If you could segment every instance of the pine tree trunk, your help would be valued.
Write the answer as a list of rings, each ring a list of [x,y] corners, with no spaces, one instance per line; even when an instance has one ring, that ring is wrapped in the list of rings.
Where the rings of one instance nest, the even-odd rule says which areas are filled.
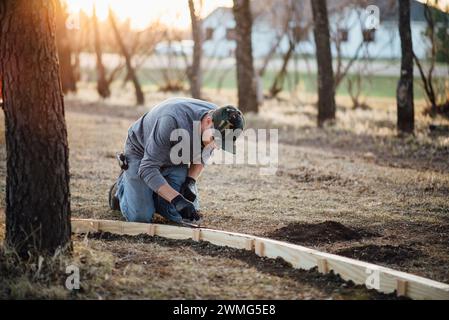
[[[6,190],[6,244],[15,249],[20,256],[27,257],[28,252],[42,254],[52,254],[59,248],[68,248],[71,242],[69,172],[67,133],[64,115],[64,104],[59,75],[59,69],[55,35],[55,0],[2,0],[0,4],[0,72],[3,76],[6,85],[3,89],[6,135],[7,165]]]
[[[400,79],[398,82],[396,97],[397,95],[397,124],[399,132],[409,133],[413,133],[414,127],[414,119],[413,68],[413,52],[411,31],[410,22],[410,0],[399,0],[399,30],[401,42],[401,50],[402,54]]]
[[[193,52],[193,58],[192,65],[188,69],[188,76],[190,84],[190,89],[192,97],[197,99],[201,99],[201,85],[202,81],[201,76],[201,69],[202,47],[202,32],[201,21],[198,15],[196,14],[193,0],[188,0],[190,14],[191,20],[192,31],[192,35],[194,43]]]
[[[144,95],[140,83],[138,79],[134,68],[131,62],[131,56],[124,43],[116,24],[114,16],[112,10],[109,13],[109,18],[116,40],[119,47],[125,59],[126,66],[128,74],[135,88],[136,100],[137,105],[143,105],[145,102]]]
[[[335,89],[330,42],[330,38],[328,17],[326,0],[311,0],[314,23],[314,33],[316,48],[316,56],[318,73],[317,77],[318,85],[318,126],[322,126],[325,121],[331,120],[335,120]]]
[[[71,61],[72,51],[70,40],[67,34],[66,21],[68,15],[65,8],[60,2],[62,0],[58,0],[56,3],[56,35],[58,51],[62,89],[64,93],[73,92],[77,91],[76,85],[76,81],[72,63]]]
[[[96,56],[97,83],[97,91],[102,98],[108,98],[111,94],[110,92],[109,83],[106,79],[106,73],[104,65],[103,66],[102,55],[101,38],[98,25],[98,20],[96,14],[96,8],[94,4],[93,9],[92,20],[94,32],[94,44]]]
[[[249,0],[234,0],[233,11],[236,23],[236,57],[237,71],[238,93],[238,101],[239,107],[242,112],[258,112],[258,106],[256,82],[254,70],[252,51],[252,42],[251,38],[252,32],[252,19]]]

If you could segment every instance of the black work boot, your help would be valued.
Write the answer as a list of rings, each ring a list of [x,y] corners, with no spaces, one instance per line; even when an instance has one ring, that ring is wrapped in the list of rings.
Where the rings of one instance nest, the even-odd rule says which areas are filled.
[[[111,210],[120,211],[120,205],[119,200],[116,196],[117,186],[117,182],[116,182],[110,187],[109,194],[109,205]]]

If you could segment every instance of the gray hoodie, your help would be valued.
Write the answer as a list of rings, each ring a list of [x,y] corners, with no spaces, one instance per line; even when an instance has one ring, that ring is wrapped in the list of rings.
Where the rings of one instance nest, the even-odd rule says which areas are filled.
[[[157,191],[166,181],[160,172],[162,168],[174,165],[170,158],[170,150],[178,141],[170,141],[170,136],[173,130],[178,129],[185,129],[190,135],[190,145],[193,146],[193,140],[195,137],[193,130],[193,121],[200,121],[208,112],[217,108],[217,106],[209,102],[190,98],[171,98],[160,103],[136,121],[128,130],[128,136],[125,146],[125,153],[129,161],[141,161],[138,173],[139,177],[154,191]],[[191,146],[190,161],[202,155],[194,154]]]

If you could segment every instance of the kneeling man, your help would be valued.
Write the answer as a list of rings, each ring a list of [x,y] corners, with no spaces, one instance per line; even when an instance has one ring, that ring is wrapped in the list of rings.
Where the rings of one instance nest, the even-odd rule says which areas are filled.
[[[235,153],[235,140],[244,127],[245,123],[242,113],[236,108],[232,106],[219,107],[209,102],[188,98],[173,98],[162,102],[141,117],[129,128],[122,160],[126,161],[126,165],[117,180],[111,188],[109,194],[109,204],[112,210],[120,210],[126,219],[133,222],[151,222],[154,213],[157,212],[169,220],[180,223],[191,223],[199,226],[200,221],[198,192],[196,182],[213,150],[220,147],[229,152]],[[188,158],[173,151],[175,146],[179,143],[185,143],[187,139]],[[181,153],[186,152],[186,148],[182,148]],[[216,133],[219,132],[219,140]]]

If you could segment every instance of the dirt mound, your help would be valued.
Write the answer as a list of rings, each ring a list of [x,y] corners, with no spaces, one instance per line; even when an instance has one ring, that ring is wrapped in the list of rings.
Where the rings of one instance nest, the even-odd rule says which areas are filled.
[[[348,248],[344,249],[338,251],[337,254],[348,257],[368,262],[376,263],[399,264],[405,261],[415,259],[420,256],[422,256],[421,252],[417,250],[407,246],[399,246],[385,245],[381,246],[375,245],[367,245],[361,246]]]
[[[284,227],[278,229],[270,233],[266,234],[267,237],[278,240],[286,241],[297,244],[314,245],[339,241],[359,240],[363,238],[372,237],[378,235],[359,229],[353,229],[345,226],[340,223],[333,221],[326,221],[318,224],[300,223],[292,223]]]

